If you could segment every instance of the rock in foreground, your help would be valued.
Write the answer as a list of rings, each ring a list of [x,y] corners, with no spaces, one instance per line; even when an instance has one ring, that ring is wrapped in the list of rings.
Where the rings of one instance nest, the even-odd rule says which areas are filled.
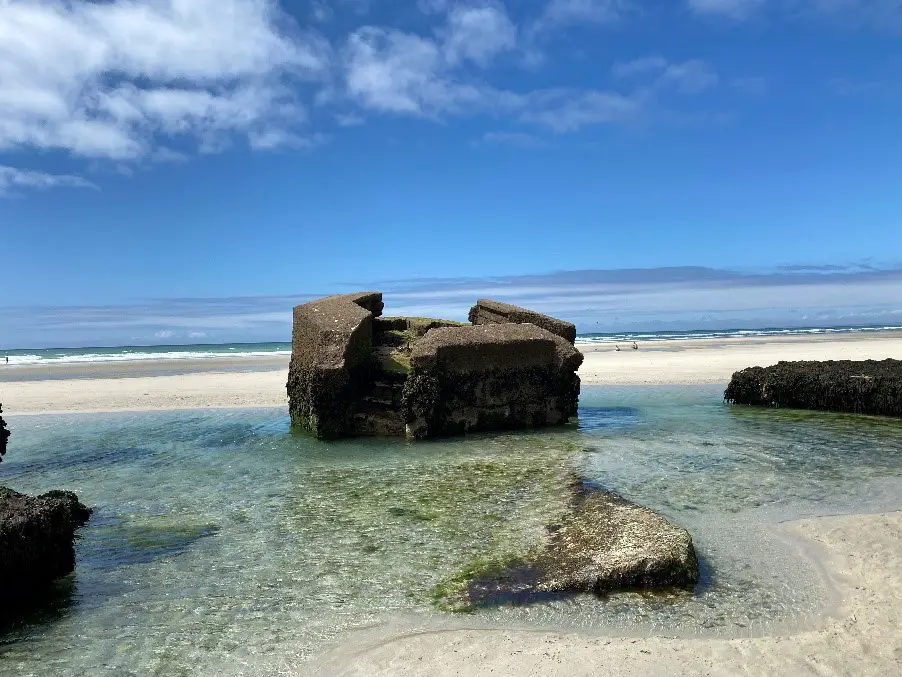
[[[5,454],[7,449],[7,443],[10,436],[10,431],[7,429],[6,424],[1,415],[0,416],[0,462]],[[0,405],[0,414],[2,414],[2,405]]]
[[[724,394],[724,399],[732,404],[755,405],[818,410],[901,417],[902,413],[902,360],[887,359],[882,361],[814,361],[782,362],[769,367],[751,367],[735,373]]]
[[[634,504],[613,493],[590,488],[580,482],[574,486],[574,494],[570,510],[560,523],[548,527],[549,536],[547,544],[537,552],[503,562],[482,562],[468,568],[464,573],[436,587],[436,597],[441,607],[452,610],[470,610],[476,607],[507,602],[526,602],[557,593],[585,592],[599,594],[611,591],[692,587],[699,579],[698,561],[690,534],[650,509]]]
[[[328,297],[295,307],[293,319],[293,346],[287,386],[292,427],[306,429],[322,439],[370,435],[406,436],[413,439],[461,434],[466,432],[537,427],[565,423],[576,414],[579,391],[577,371],[583,356],[573,345],[574,325],[530,311],[490,301],[478,301],[471,313],[472,325],[431,318],[380,317],[384,306],[380,292],[361,293]]]
[[[74,531],[87,521],[92,511],[79,502],[75,493],[64,491],[52,491],[34,498],[0,486],[0,597],[7,602],[21,600],[41,588],[73,571],[75,566]]]

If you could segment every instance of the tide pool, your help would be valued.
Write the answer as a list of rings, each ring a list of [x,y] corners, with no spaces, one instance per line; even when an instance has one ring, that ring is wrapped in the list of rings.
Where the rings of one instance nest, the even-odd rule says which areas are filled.
[[[782,520],[840,512],[902,509],[902,421],[831,414],[730,408],[722,404],[719,387],[590,387],[583,390],[579,423],[560,429],[408,444],[398,440],[366,440],[325,443],[289,433],[287,411],[275,409],[9,417],[13,443],[0,469],[0,484],[32,494],[55,488],[73,489],[96,512],[79,536],[77,568],[31,616],[0,634],[0,675],[275,675],[293,671],[348,638],[441,627],[495,627],[578,628],[590,633],[748,634],[765,632],[781,623],[801,624],[828,610],[832,601],[816,560],[774,528]],[[703,580],[694,594],[579,596],[526,607],[497,607],[462,616],[435,608],[432,588],[476,557],[513,551],[534,540],[562,509],[567,479],[574,473],[662,513],[692,533],[702,561]]]

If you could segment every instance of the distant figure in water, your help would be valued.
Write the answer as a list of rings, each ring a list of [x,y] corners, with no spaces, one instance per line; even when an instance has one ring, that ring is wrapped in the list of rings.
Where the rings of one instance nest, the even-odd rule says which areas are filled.
[[[9,364],[9,360],[8,356],[5,356],[5,361],[7,365]]]
[[[635,342],[633,342],[631,347],[635,350],[638,350],[638,344]]]

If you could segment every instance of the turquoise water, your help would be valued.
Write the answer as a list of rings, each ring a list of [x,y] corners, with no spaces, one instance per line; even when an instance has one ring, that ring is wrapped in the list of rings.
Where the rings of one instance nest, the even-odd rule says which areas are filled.
[[[831,414],[725,408],[719,389],[704,387],[584,388],[579,425],[547,432],[497,435],[410,445],[398,440],[351,441],[329,444],[289,434],[287,413],[280,409],[12,417],[13,444],[0,469],[0,483],[27,492],[72,488],[97,511],[79,538],[77,574],[62,582],[42,607],[0,636],[0,675],[279,675],[310,663],[340,642],[402,629],[465,626],[580,628],[592,632],[748,635],[824,612],[832,601],[815,563],[773,528],[780,520],[845,511],[902,509],[902,422]],[[530,542],[561,509],[565,479],[573,471],[667,515],[693,533],[702,558],[704,579],[695,594],[583,596],[527,607],[503,607],[466,615],[446,614],[432,607],[431,588],[475,556],[508,550]]]

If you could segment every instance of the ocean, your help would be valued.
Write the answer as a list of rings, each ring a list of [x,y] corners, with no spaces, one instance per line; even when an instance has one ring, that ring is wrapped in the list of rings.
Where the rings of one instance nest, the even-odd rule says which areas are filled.
[[[730,408],[716,386],[583,388],[578,422],[558,429],[477,436],[412,444],[401,440],[355,440],[327,443],[289,432],[287,412],[281,408],[140,413],[9,416],[12,446],[0,467],[0,484],[33,494],[55,488],[73,489],[96,512],[77,538],[77,573],[61,582],[28,618],[4,629],[0,637],[0,675],[116,675],[279,675],[302,670],[345,641],[367,642],[400,632],[455,627],[570,628],[588,633],[748,636],[789,624],[803,627],[836,603],[815,559],[778,529],[781,521],[816,515],[902,509],[902,421],[814,412]],[[659,511],[694,534],[704,579],[693,594],[578,595],[527,606],[501,606],[463,615],[441,611],[434,603],[432,589],[476,558],[523,549],[561,510],[571,472]]]
[[[266,342],[258,343],[203,344],[179,345],[99,347],[0,350],[0,359],[8,356],[10,365],[26,366],[77,363],[101,363],[135,361],[172,360],[193,360],[209,358],[243,358],[263,356],[291,355],[291,342]],[[576,343],[621,343],[754,337],[783,336],[800,336],[871,333],[885,331],[902,331],[902,326],[871,325],[867,326],[856,326],[705,330],[648,332],[580,333],[576,339]]]

